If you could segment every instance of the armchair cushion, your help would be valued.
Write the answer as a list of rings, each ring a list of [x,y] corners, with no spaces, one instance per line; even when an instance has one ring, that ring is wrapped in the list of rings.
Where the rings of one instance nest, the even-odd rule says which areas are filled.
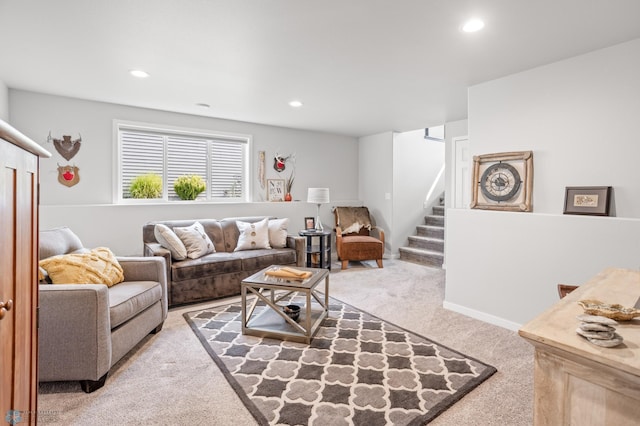
[[[109,291],[109,299],[110,325],[112,329],[127,321],[163,298],[161,283],[153,281],[127,281]]]
[[[354,236],[343,236],[341,244],[341,252],[340,254],[342,258],[352,260],[358,260],[377,259],[381,258],[384,249],[382,241],[370,236],[352,235]]]
[[[45,269],[53,284],[105,284],[110,287],[124,280],[123,270],[113,253],[107,247],[100,247],[94,249],[87,253],[76,253],[54,256],[40,261],[40,266]]]

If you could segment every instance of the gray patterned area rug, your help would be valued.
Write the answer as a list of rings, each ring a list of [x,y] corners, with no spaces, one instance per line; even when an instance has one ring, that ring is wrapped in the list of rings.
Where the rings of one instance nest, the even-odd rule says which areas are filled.
[[[310,345],[241,334],[241,307],[239,302],[186,313],[185,318],[205,348],[260,425],[419,425],[428,423],[496,372],[495,368],[332,298],[329,315],[323,322]],[[303,299],[294,293],[282,302],[304,305]],[[270,308],[259,302],[256,312]]]

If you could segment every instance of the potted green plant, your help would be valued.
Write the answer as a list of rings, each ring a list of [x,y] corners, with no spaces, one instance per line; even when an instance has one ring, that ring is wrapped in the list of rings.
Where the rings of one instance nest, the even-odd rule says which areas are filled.
[[[197,175],[184,175],[177,178],[174,183],[174,190],[179,197],[183,200],[195,200],[198,196],[201,193],[206,190],[206,185],[204,181],[201,176]]]
[[[162,198],[162,177],[153,173],[147,173],[149,174],[140,175],[134,178],[131,183],[129,191],[132,197],[138,199],[145,199]]]

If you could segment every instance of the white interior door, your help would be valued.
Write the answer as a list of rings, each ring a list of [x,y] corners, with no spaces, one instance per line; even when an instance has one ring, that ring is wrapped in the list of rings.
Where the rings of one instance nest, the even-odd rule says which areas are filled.
[[[471,197],[471,161],[469,151],[469,141],[467,136],[452,138],[454,149],[454,169],[452,187],[454,204],[454,208],[469,208]]]

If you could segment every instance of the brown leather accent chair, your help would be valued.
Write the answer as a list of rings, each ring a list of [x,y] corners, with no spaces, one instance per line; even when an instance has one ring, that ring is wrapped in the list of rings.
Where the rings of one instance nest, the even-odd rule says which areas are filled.
[[[383,267],[382,259],[384,251],[384,231],[380,228],[373,225],[367,207],[336,207],[334,212],[336,227],[336,247],[338,258],[342,264],[342,269],[346,269],[349,261],[376,260],[379,269]]]

